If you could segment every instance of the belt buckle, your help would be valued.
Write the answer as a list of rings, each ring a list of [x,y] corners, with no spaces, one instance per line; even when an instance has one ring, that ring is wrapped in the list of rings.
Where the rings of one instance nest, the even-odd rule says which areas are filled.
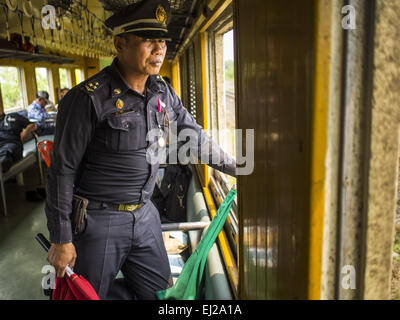
[[[137,209],[140,205],[140,204],[127,205],[121,204],[120,204],[118,208],[118,211],[133,211]]]

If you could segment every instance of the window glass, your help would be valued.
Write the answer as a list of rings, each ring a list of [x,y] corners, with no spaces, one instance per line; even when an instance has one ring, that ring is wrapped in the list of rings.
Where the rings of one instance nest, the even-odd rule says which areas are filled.
[[[5,67],[0,67],[0,85],[3,104],[4,111],[10,111],[13,109],[21,109],[25,106],[23,97],[21,81],[18,67],[11,67],[7,66]]]
[[[78,84],[82,82],[83,80],[84,82],[84,78],[82,69],[75,69],[76,84]]]
[[[61,89],[64,88],[71,88],[71,84],[70,73],[66,68],[60,68],[59,71],[60,81],[60,85]]]
[[[223,49],[224,53],[223,57],[224,61],[224,102],[225,114],[224,123],[219,127],[226,128],[226,134],[223,134],[222,145],[224,147],[225,151],[229,152],[232,156],[236,156],[235,139],[235,99],[234,76],[234,56],[233,33],[233,29],[223,35]]]
[[[210,61],[209,66],[210,82],[209,80],[210,102],[209,110],[210,116],[210,132],[213,138],[223,149],[223,150],[236,159],[236,153],[235,130],[236,126],[235,105],[234,52],[233,29],[226,29],[228,30],[212,33],[210,37],[209,46]],[[226,175],[226,179],[231,186],[236,183],[236,179]]]
[[[49,93],[49,97],[50,101],[54,101],[51,79],[50,73],[48,69],[43,67],[36,67],[35,70],[36,81],[37,87],[37,91],[45,91]]]

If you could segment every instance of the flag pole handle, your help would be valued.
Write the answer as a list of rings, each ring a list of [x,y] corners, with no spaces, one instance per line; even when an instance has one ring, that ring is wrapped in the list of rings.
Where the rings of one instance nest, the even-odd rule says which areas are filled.
[[[50,242],[47,239],[43,234],[39,233],[35,236],[35,238],[43,248],[46,252],[48,252],[51,246]]]

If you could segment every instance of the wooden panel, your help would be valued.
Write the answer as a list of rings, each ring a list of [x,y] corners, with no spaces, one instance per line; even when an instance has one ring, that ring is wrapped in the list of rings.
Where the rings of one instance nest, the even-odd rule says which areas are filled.
[[[238,181],[241,242],[239,255],[240,259],[240,288],[242,298],[255,299],[307,299],[310,208],[310,151],[313,98],[314,38],[314,2],[310,0],[299,1],[295,0],[280,1],[268,0],[235,0],[235,46],[237,61],[236,70],[237,127],[242,130],[255,129],[255,170],[250,176],[240,176]]]

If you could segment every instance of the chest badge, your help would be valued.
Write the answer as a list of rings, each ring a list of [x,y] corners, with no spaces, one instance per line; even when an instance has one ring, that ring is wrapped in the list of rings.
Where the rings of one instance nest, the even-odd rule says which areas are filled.
[[[114,95],[119,95],[121,92],[121,90],[117,88],[113,90]]]
[[[115,105],[118,109],[122,109],[124,105],[124,102],[120,99],[119,98],[116,102],[116,105]]]
[[[164,148],[166,144],[166,142],[164,137],[160,137],[158,140],[158,144],[160,148]]]

